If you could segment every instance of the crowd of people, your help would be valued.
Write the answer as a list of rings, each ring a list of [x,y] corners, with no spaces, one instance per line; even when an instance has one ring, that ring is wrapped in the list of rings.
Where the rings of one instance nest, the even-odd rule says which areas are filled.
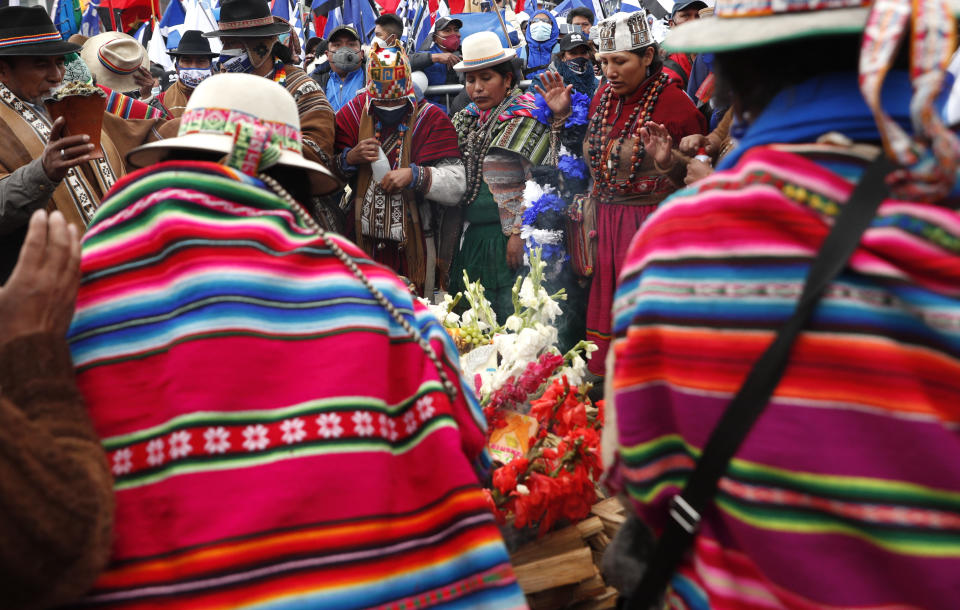
[[[490,473],[484,417],[453,340],[424,303],[479,281],[500,323],[514,312],[515,286],[534,253],[547,263],[546,285],[568,294],[557,327],[562,351],[586,338],[598,346],[588,368],[606,400],[604,447],[608,491],[621,494],[634,517],[609,550],[608,575],[629,607],[951,608],[960,585],[960,442],[960,302],[959,139],[947,116],[956,43],[956,12],[940,0],[849,0],[837,3],[760,0],[679,0],[662,23],[642,9],[598,19],[587,9],[510,14],[511,26],[461,37],[462,19],[440,16],[422,49],[406,48],[402,18],[380,14],[370,38],[347,24],[303,45],[265,0],[223,0],[215,31],[187,31],[169,52],[177,73],[166,87],[137,40],[118,31],[63,40],[44,8],[0,7],[0,417],[2,558],[0,607],[37,608],[76,603],[97,607],[527,607],[503,540],[481,490]],[[735,441],[716,436],[746,398],[753,395],[758,414]],[[103,116],[53,116],[54,101],[101,98]],[[733,446],[708,492],[689,488],[722,443]],[[762,369],[780,341],[787,341],[783,368]],[[758,374],[769,380],[767,394],[743,391]],[[681,536],[692,536],[689,552],[661,548]],[[822,266],[833,264],[823,286],[811,288]],[[837,254],[829,244],[847,239],[851,254]],[[454,96],[429,87],[463,84]]]

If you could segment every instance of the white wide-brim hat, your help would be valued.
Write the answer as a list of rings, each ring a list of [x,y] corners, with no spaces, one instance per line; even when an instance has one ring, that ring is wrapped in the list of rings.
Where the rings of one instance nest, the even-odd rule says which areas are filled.
[[[96,35],[86,40],[83,44],[80,55],[94,77],[96,83],[121,93],[133,91],[140,88],[134,78],[134,74],[141,67],[149,71],[150,63],[146,49],[133,37],[125,33],[111,31]]]
[[[229,155],[234,152],[236,136],[239,127],[246,125],[257,127],[271,146],[280,150],[275,165],[301,169],[310,173],[312,178],[322,178],[321,184],[328,184],[332,190],[340,183],[326,167],[302,157],[301,126],[296,102],[285,88],[269,79],[254,75],[238,73],[225,73],[211,76],[200,83],[192,93],[181,118],[177,137],[149,143],[134,149],[127,154],[127,162],[133,167],[144,167],[160,161],[172,150],[215,152]],[[312,184],[317,187],[317,180],[311,179]]]
[[[858,34],[864,32],[872,0],[839,0],[829,8],[820,8],[821,3],[811,0],[807,2],[813,8],[803,8],[803,2],[784,2],[780,0],[716,0],[713,17],[688,21],[670,30],[664,42],[664,48],[671,52],[726,52],[807,38],[835,35]],[[960,12],[960,0],[948,0],[949,11],[956,17]]]
[[[865,28],[871,2],[867,0],[847,0],[839,3],[840,8],[819,8],[803,10],[785,10],[789,3],[782,3],[775,0],[717,0],[713,17],[688,21],[670,30],[664,42],[664,47],[670,52],[725,52],[812,37],[861,33]]]
[[[462,60],[453,67],[456,72],[466,72],[479,70],[503,63],[512,59],[516,56],[516,50],[508,48],[504,48],[497,33],[484,31],[475,33],[468,36],[462,41]]]

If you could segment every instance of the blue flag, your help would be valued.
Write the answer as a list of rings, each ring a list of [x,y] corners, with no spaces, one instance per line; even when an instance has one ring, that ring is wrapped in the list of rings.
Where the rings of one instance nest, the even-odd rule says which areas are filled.
[[[449,16],[459,20],[464,24],[460,31],[461,39],[464,39],[471,34],[483,31],[491,31],[496,33],[500,37],[502,45],[506,48],[510,46],[505,34],[502,26],[495,12],[482,12],[478,13],[466,13],[451,15]]]
[[[282,18],[291,23],[290,12],[290,5],[289,0],[272,0],[271,13],[275,16]]]
[[[100,0],[90,0],[82,16],[79,33],[85,36],[90,37],[94,36],[100,33],[101,27],[99,16],[99,8]]]
[[[363,42],[371,40],[375,25],[375,21],[378,16],[369,0],[343,0],[342,4],[327,14],[327,21],[323,36],[328,38],[333,29],[342,25],[352,26],[360,35]]]
[[[55,24],[63,39],[66,40],[71,36],[78,33],[80,28],[80,22],[79,5],[77,0],[56,0],[55,4],[51,12]]]
[[[168,5],[159,23],[159,32],[166,40],[166,49],[176,48],[185,28],[184,24],[186,16],[184,8],[179,0],[170,0]]]

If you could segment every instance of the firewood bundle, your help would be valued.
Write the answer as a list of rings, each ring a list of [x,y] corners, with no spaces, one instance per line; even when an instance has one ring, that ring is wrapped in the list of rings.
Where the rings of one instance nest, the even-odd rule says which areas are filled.
[[[525,594],[532,609],[557,609],[596,610],[615,607],[618,591],[604,582],[599,570],[604,550],[627,517],[618,498],[608,498],[594,505],[589,517],[573,525],[553,532],[539,539],[524,545],[511,554],[511,560],[519,583]]]

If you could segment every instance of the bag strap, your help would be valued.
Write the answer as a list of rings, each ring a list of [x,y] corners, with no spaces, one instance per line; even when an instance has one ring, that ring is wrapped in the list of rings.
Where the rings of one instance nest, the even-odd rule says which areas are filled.
[[[646,610],[658,602],[672,576],[694,540],[702,515],[712,504],[721,476],[767,405],[787,366],[792,345],[829,285],[843,269],[859,244],[862,235],[873,219],[880,204],[890,193],[884,177],[895,168],[882,152],[865,171],[811,264],[799,301],[793,314],[754,365],[744,383],[723,413],[682,492],[673,497],[669,506],[669,519],[653,552],[641,581],[623,602],[622,608]]]

